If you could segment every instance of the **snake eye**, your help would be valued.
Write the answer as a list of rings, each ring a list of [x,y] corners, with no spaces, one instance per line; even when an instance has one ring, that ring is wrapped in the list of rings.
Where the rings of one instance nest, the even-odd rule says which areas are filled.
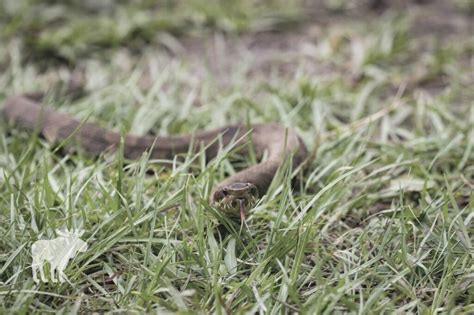
[[[223,195],[224,196],[228,196],[228,192],[227,189],[222,189],[222,191],[221,191]]]
[[[213,200],[216,202],[220,202],[225,196],[223,192],[221,190],[217,190],[214,194],[213,196]]]

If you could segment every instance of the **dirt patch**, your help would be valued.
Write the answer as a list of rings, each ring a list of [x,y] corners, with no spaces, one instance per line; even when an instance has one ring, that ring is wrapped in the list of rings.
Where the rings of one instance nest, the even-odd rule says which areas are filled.
[[[362,40],[382,22],[399,15],[408,16],[411,22],[407,33],[410,43],[416,44],[416,50],[408,52],[416,59],[433,49],[434,43],[444,43],[447,48],[469,39],[472,33],[472,24],[471,17],[450,1],[398,1],[384,1],[390,4],[374,9],[361,5],[341,11],[330,10],[321,5],[309,8],[304,22],[299,27],[283,32],[263,32],[238,35],[218,33],[197,38],[177,38],[161,34],[160,42],[164,45],[150,53],[146,48],[138,53],[128,53],[126,48],[115,54],[116,63],[120,64],[121,72],[128,73],[132,71],[138,56],[148,55],[142,58],[158,72],[171,63],[184,63],[194,80],[212,80],[218,89],[226,88],[244,91],[249,85],[256,86],[274,81],[283,82],[290,82],[296,77],[317,77],[322,80],[331,79],[341,79],[346,81],[349,86],[360,79],[353,71],[352,41]],[[421,76],[409,84],[415,87],[420,87],[430,94],[436,94],[449,84],[442,74],[433,78]],[[157,77],[145,72],[140,85],[145,91],[152,86]],[[456,62],[463,64],[467,68],[471,67],[471,54],[464,54],[456,57]],[[90,72],[97,72],[96,63],[91,63]],[[401,63],[399,69],[408,67],[407,63]],[[398,90],[399,83],[395,82],[394,93]],[[409,64],[416,61],[410,59]]]
[[[344,39],[339,30],[349,29],[369,24],[376,20],[380,20],[401,14],[408,14],[412,22],[408,34],[411,39],[419,41],[427,40],[442,41],[451,41],[457,38],[469,38],[472,28],[472,23],[469,15],[458,8],[451,1],[398,1],[390,2],[390,6],[383,10],[370,10],[361,6],[354,9],[336,13],[331,11],[312,8],[312,13],[308,17],[308,21],[298,28],[287,32],[266,32],[236,36],[217,34],[209,38],[189,39],[184,39],[180,41],[182,49],[173,56],[189,61],[197,71],[209,71],[214,76],[218,78],[220,83],[224,84],[229,74],[239,72],[254,80],[259,77],[263,79],[273,76],[284,77],[291,79],[298,71],[303,71],[309,74],[326,75],[333,73],[343,76],[347,76],[348,65],[334,64],[319,59],[316,55],[325,49],[324,45],[335,46]],[[431,85],[424,82],[433,91],[443,86],[438,84]],[[324,39],[328,43],[321,43]]]

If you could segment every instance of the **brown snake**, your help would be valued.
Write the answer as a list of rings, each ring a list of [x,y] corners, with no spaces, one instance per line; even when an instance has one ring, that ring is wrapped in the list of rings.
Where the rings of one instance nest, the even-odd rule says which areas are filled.
[[[251,141],[257,157],[261,158],[265,153],[266,159],[257,164],[242,170],[224,180],[213,188],[210,197],[211,204],[233,219],[240,218],[242,223],[245,219],[245,210],[254,206],[259,197],[265,194],[273,178],[281,164],[288,158],[292,158],[293,166],[299,165],[307,156],[307,150],[293,129],[288,129],[274,123],[267,124],[255,124],[249,127],[244,125],[233,125],[208,131],[199,131],[194,133],[167,137],[139,136],[128,134],[124,136],[124,157],[130,159],[135,159],[141,156],[144,151],[151,150],[150,157],[156,159],[173,159],[176,154],[189,152],[190,145],[198,149],[204,146],[207,161],[216,157],[221,145],[226,146],[233,142],[238,147],[242,147],[239,152],[243,154],[248,154],[248,146],[243,145]],[[3,108],[3,115],[7,121],[18,127],[31,131],[38,131],[48,142],[57,143],[70,137],[74,138],[87,153],[98,155],[105,151],[118,148],[121,138],[120,133],[100,127],[92,123],[83,123],[69,115],[43,106],[33,97],[26,95],[8,97]],[[217,141],[220,136],[222,141]]]

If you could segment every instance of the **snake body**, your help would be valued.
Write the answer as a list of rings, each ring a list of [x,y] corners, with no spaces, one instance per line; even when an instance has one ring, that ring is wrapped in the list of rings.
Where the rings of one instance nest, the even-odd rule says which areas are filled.
[[[231,217],[244,219],[245,209],[253,206],[258,198],[265,194],[272,180],[278,169],[286,159],[291,158],[294,166],[298,165],[307,157],[307,150],[293,129],[284,127],[274,123],[267,124],[241,125],[232,125],[217,129],[167,137],[124,135],[124,158],[131,159],[139,158],[145,151],[150,150],[150,157],[156,159],[173,159],[176,154],[189,152],[191,144],[197,150],[205,148],[206,159],[209,160],[217,156],[220,147],[232,143],[241,148],[239,152],[243,154],[249,154],[247,144],[250,140],[256,155],[260,158],[265,154],[266,159],[257,164],[242,170],[230,176],[213,188],[210,197],[210,203]],[[49,142],[56,143],[72,137],[86,152],[97,156],[105,151],[118,148],[121,138],[120,133],[87,122],[83,123],[70,115],[41,105],[39,101],[27,95],[11,96],[4,102],[3,115],[12,125],[32,132],[37,131]]]

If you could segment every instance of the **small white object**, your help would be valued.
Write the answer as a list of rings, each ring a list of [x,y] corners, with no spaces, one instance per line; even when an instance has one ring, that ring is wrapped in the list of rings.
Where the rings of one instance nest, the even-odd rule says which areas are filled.
[[[32,269],[33,279],[36,283],[40,282],[37,276],[37,272],[39,269],[41,281],[47,283],[48,279],[44,273],[44,266],[45,262],[50,262],[50,275],[51,281],[55,283],[59,280],[61,283],[65,282],[67,278],[64,271],[70,259],[74,258],[78,252],[85,252],[88,248],[87,243],[79,238],[85,231],[79,230],[67,231],[56,230],[56,234],[60,236],[51,240],[39,240],[33,243],[31,248],[32,258],[33,256]],[[55,277],[55,273],[57,274],[57,278]]]

